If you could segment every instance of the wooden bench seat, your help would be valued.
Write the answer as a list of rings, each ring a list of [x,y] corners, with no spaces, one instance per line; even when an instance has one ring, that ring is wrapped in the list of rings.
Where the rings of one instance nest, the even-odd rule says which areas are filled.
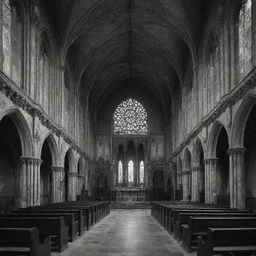
[[[13,216],[17,216],[17,217],[21,216],[25,216],[44,217],[63,217],[65,222],[65,225],[68,226],[69,230],[69,241],[72,242],[77,238],[78,234],[78,221],[75,221],[75,217],[74,214],[70,213],[59,213],[51,212],[53,213],[45,212],[40,212],[18,211],[15,211],[4,214],[1,214],[0,216],[4,217]]]
[[[232,228],[247,227],[256,227],[256,217],[189,217],[189,222],[188,224],[184,224],[182,225],[183,231],[182,241],[184,246],[186,250],[191,251],[192,249],[196,249],[197,243],[197,237],[200,236],[204,239],[206,235],[208,228],[229,228],[234,227]]]
[[[82,210],[78,209],[62,209],[58,208],[40,207],[28,207],[30,208],[25,208],[19,209],[19,211],[24,212],[31,212],[50,213],[58,213],[60,217],[64,213],[69,213],[74,214],[76,223],[77,223],[78,227],[78,231],[80,236],[85,232],[84,221]]]
[[[68,227],[65,226],[65,222],[63,217],[22,217],[13,216],[3,217],[0,216],[0,228],[27,228],[36,227],[38,228],[40,237],[51,237],[51,250],[56,251],[62,251],[68,247]]]
[[[236,253],[238,255],[244,254],[246,252],[248,256],[252,253],[256,253],[256,228],[209,228],[207,232],[206,238],[205,240],[199,237],[197,243],[198,244],[197,249],[197,256],[210,256],[230,252]]]
[[[40,243],[39,236],[38,228],[34,227],[32,228],[0,228],[0,255],[3,256],[25,255],[38,256],[51,256],[51,242],[49,237],[46,237],[42,243]]]
[[[256,213],[250,213],[241,211],[223,211],[219,210],[221,211],[210,211],[190,212],[183,212],[183,211],[178,214],[178,218],[175,223],[173,218],[173,224],[174,228],[173,229],[173,233],[175,238],[180,239],[182,238],[182,225],[184,224],[188,224],[189,220],[189,217],[229,217],[256,217]]]

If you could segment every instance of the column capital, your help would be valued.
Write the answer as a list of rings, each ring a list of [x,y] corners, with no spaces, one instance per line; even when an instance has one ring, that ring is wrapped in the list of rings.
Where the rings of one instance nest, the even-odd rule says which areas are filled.
[[[53,166],[51,167],[52,171],[57,172],[64,172],[64,167],[57,166]]]
[[[232,155],[234,154],[239,155],[237,154],[242,155],[245,153],[246,149],[247,148],[230,148],[227,150],[227,154]]]
[[[201,167],[199,166],[195,166],[191,168],[191,170],[192,172],[201,171]]]
[[[78,176],[78,173],[76,172],[68,172],[68,176],[74,177]]]
[[[42,160],[37,158],[31,157],[21,156],[20,158],[23,164],[26,163],[26,164],[37,165],[39,166],[42,162]]]
[[[182,170],[181,175],[186,175],[190,173],[191,171],[191,169],[187,169],[183,171]]]
[[[204,159],[205,164],[216,164],[218,160],[218,158],[207,158],[209,159]]]

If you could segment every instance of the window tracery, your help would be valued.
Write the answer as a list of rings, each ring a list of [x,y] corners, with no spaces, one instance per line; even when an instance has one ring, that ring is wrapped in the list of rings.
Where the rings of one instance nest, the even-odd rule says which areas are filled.
[[[146,135],[148,130],[147,125],[147,114],[145,109],[142,104],[137,101],[132,99],[128,99],[128,100],[123,101],[117,108],[114,114],[114,134],[123,135],[133,135],[137,134],[142,135]]]

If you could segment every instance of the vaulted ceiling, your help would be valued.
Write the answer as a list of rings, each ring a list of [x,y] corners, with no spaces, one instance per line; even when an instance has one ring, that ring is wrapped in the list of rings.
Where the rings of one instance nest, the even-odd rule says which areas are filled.
[[[191,82],[193,74],[193,67],[196,63],[196,46],[200,36],[200,32],[206,11],[206,7],[210,0],[57,0],[49,2],[53,14],[54,24],[59,46],[64,62],[68,62],[73,71],[76,82],[76,86],[80,86],[84,91],[88,92],[93,101],[95,106],[99,106],[104,99],[115,89],[121,86],[137,85],[152,91],[159,100],[164,108],[169,108],[173,92]]]

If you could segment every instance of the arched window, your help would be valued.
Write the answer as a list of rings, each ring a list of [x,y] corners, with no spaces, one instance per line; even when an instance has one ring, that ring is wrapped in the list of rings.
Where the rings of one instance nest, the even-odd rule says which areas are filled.
[[[121,183],[123,183],[123,165],[122,161],[119,161],[118,166],[118,181],[119,185]]]
[[[131,135],[133,134],[146,135],[148,130],[147,125],[147,114],[145,109],[142,104],[137,101],[132,99],[129,99],[124,101],[119,105],[115,111],[114,116],[114,134],[119,135]]]
[[[133,183],[134,181],[134,165],[133,161],[129,161],[128,164],[128,181],[129,183]]]
[[[250,0],[244,0],[241,5],[240,8],[238,19],[238,57],[239,61],[238,62],[238,66],[240,78],[246,74],[251,69],[252,65],[252,1]]]
[[[144,184],[144,161],[140,161],[140,184]]]

